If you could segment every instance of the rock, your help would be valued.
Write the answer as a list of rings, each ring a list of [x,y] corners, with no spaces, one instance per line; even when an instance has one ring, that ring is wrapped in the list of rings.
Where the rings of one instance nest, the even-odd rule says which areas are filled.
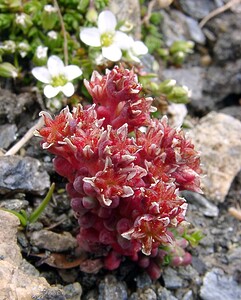
[[[203,166],[203,173],[205,176],[201,177],[202,183],[202,188],[207,198],[219,202],[223,202],[234,178],[241,168],[241,122],[230,116],[220,113],[212,112],[201,119],[199,123],[190,133],[192,140],[198,150],[201,151],[201,159]]]
[[[43,194],[50,185],[50,181],[49,176],[46,171],[41,170],[41,166],[40,162],[36,159],[30,157],[10,156],[0,156],[0,167],[1,171],[0,176],[0,194],[4,194],[8,192],[25,192],[39,194]]]
[[[183,285],[183,283],[182,278],[179,277],[176,270],[171,268],[165,268],[163,274],[163,278],[165,285],[166,288],[169,289],[174,290],[182,287]]]
[[[241,94],[240,75],[241,63],[241,59],[234,62],[227,63],[224,67],[216,66],[210,66],[208,69],[204,79],[203,86],[203,92],[211,96],[214,102],[222,101],[226,97],[230,94]]]
[[[216,8],[215,4],[213,0],[198,0],[192,1],[194,0],[179,0],[179,4],[185,13],[196,19],[201,19],[203,18]]]
[[[117,281],[115,277],[110,275],[111,276],[106,276],[101,282],[99,285],[99,293],[98,300],[113,300],[118,299],[127,300],[128,298],[127,291],[126,287],[124,283],[120,281]]]
[[[34,300],[66,300],[66,298],[61,290],[54,288],[50,290],[45,290],[38,295],[31,298]]]
[[[188,191],[183,191],[182,194],[184,197],[188,202],[188,203],[192,203],[201,208],[201,212],[202,212],[204,216],[211,217],[217,217],[219,213],[219,210],[217,206],[212,203],[209,202],[205,197],[200,194],[194,192]]]
[[[229,61],[234,61],[240,59],[241,53],[241,42],[240,44],[241,38],[240,36],[241,24],[240,22],[241,12],[236,10],[232,12],[229,11],[217,16],[213,18],[206,24],[206,28],[207,28],[212,32],[215,37],[213,51],[213,57],[216,63],[223,64]]]
[[[0,299],[11,299],[26,300],[39,299],[35,297],[40,293],[45,292],[49,292],[53,290],[57,290],[59,294],[62,293],[59,289],[53,288],[48,284],[46,280],[42,277],[32,276],[30,271],[25,272],[26,268],[26,263],[23,263],[22,258],[19,247],[16,242],[16,238],[17,228],[19,224],[19,221],[17,217],[10,213],[0,210],[0,258],[1,256],[0,265]],[[46,300],[47,298],[43,298]]]
[[[7,124],[3,125],[0,125],[0,148],[7,149],[16,138],[16,136],[17,128],[15,124]]]
[[[228,300],[241,299],[241,286],[230,276],[225,275],[225,274],[222,269],[217,268],[213,268],[211,271],[207,272],[204,278],[202,287],[201,288],[200,295],[202,300],[211,300],[215,299],[224,300]]]
[[[152,282],[148,274],[146,273],[141,273],[143,274],[139,274],[136,278],[136,283],[138,288],[142,289],[151,285]]]
[[[75,283],[64,286],[63,291],[64,291],[65,299],[72,300],[80,300],[81,298],[82,292],[82,288],[79,282],[75,282]]]
[[[168,12],[162,11],[163,20],[162,20],[160,29],[163,34],[165,43],[167,46],[171,46],[174,41],[183,40],[191,40],[195,42],[200,44],[204,44],[206,39],[202,31],[198,25],[197,21],[185,15],[179,11],[173,9]]]
[[[13,210],[18,212],[22,209],[24,209],[24,210],[28,207],[29,203],[29,202],[25,200],[15,199],[9,199],[7,200],[0,200],[0,207],[3,208],[10,210]]]
[[[132,32],[134,36],[135,39],[140,40],[141,36],[141,22],[140,5],[138,0],[127,1],[119,0],[111,0],[109,4],[109,6],[110,10],[114,13],[119,21],[127,21],[134,26]]]
[[[29,93],[24,93],[17,95],[8,90],[0,88],[0,124],[5,124],[7,120],[9,123],[13,123],[19,115],[23,113],[23,111],[27,109],[26,108],[34,103],[33,95]]]
[[[158,300],[179,300],[174,296],[172,295],[171,291],[170,291],[165,288],[159,288],[157,292],[158,294]]]
[[[218,111],[221,113],[227,114],[239,120],[240,122],[241,120],[241,107],[239,106],[231,105],[233,106],[229,106],[224,108]]]
[[[32,245],[37,247],[41,249],[44,249],[55,252],[60,252],[67,251],[73,249],[77,246],[77,242],[75,238],[68,232],[65,232],[62,234],[57,233],[43,229],[43,230],[33,232],[30,237],[30,241]]]

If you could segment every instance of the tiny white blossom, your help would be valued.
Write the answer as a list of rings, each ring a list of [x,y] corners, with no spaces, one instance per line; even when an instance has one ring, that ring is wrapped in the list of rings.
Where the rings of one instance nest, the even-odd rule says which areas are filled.
[[[80,33],[80,39],[86,44],[93,47],[102,47],[102,55],[106,58],[111,61],[117,61],[121,59],[122,55],[122,50],[127,50],[128,48],[129,39],[128,35],[120,31],[116,30],[117,21],[115,15],[110,11],[102,11],[98,17],[98,22],[97,20],[98,27],[84,28]]]
[[[58,36],[57,32],[52,30],[48,32],[47,35],[50,39],[56,40]]]
[[[44,95],[48,98],[52,98],[56,96],[59,92],[63,92],[66,97],[71,97],[74,93],[74,85],[71,81],[76,78],[82,75],[82,70],[78,66],[74,65],[65,66],[62,60],[57,56],[54,55],[49,57],[47,64],[47,67],[37,67],[33,68],[32,73],[35,78],[47,85],[44,88]]]
[[[48,47],[45,47],[41,45],[37,47],[36,52],[36,57],[39,59],[43,59],[47,57],[47,55]]]
[[[16,24],[18,24],[24,26],[25,26],[26,14],[22,13],[20,14],[16,14],[16,20],[15,18]]]
[[[44,11],[46,11],[48,13],[53,13],[57,12],[57,8],[52,5],[48,4],[50,5],[45,5],[44,7]]]

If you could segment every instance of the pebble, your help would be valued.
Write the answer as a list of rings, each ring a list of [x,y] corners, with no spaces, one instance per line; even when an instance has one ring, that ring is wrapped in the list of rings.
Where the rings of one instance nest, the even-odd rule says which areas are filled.
[[[41,170],[41,163],[37,159],[29,157],[11,156],[0,156],[0,170],[1,168],[0,177],[0,194],[4,194],[10,192],[25,192],[38,194],[42,195],[50,186],[50,179],[48,173],[45,171]]]
[[[7,124],[3,125],[0,125],[0,148],[7,149],[11,144],[11,143],[15,141],[16,137],[17,128],[15,124]]]
[[[126,300],[128,299],[127,291],[125,283],[120,281],[117,281],[115,277],[111,275],[107,276],[100,282],[99,287],[99,293],[98,300],[113,300],[117,299]]]
[[[228,300],[241,299],[241,287],[231,276],[227,276],[222,269],[217,268],[213,268],[213,269],[206,273],[203,282],[200,295],[202,300],[212,300],[216,299],[223,300]]]
[[[219,210],[217,206],[210,202],[202,195],[194,192],[188,191],[183,191],[182,194],[187,201],[188,202],[196,205],[197,206],[201,208],[201,212],[202,212],[204,216],[211,217],[217,217],[219,213]]]
[[[31,232],[30,241],[32,245],[41,249],[44,249],[55,252],[60,252],[67,251],[73,249],[77,246],[77,242],[75,238],[68,232],[61,233],[61,234],[50,231],[43,229],[43,230]]]

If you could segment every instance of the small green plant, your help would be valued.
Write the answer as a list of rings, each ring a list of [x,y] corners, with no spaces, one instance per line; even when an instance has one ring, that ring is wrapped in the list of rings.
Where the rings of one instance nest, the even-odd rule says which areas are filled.
[[[3,209],[4,210],[9,212],[13,214],[19,218],[21,225],[21,226],[25,228],[28,224],[36,222],[40,216],[47,206],[50,201],[52,197],[53,192],[55,187],[55,185],[53,182],[46,196],[37,208],[36,208],[29,216],[25,210],[22,210],[19,212],[13,210]]]

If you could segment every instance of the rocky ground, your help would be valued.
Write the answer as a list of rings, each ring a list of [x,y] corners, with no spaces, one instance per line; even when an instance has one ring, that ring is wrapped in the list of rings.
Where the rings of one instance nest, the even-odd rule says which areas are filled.
[[[241,109],[240,105],[241,93],[241,4],[234,5],[228,10],[211,19],[200,29],[199,22],[213,10],[229,2],[222,0],[182,0],[174,2],[170,9],[160,10],[164,17],[159,27],[168,46],[172,41],[182,39],[195,41],[195,51],[181,68],[165,68],[161,66],[158,71],[160,78],[172,78],[192,89],[191,104],[171,107],[170,110],[176,118],[177,123],[185,117],[185,122],[197,148],[202,152],[202,162],[205,175],[202,179],[203,195],[187,192],[182,192],[189,202],[188,219],[196,228],[200,228],[205,236],[198,247],[189,250],[193,256],[192,264],[186,267],[174,268],[164,268],[162,276],[159,280],[152,282],[148,275],[129,262],[124,262],[118,271],[103,271],[91,275],[79,270],[78,261],[65,260],[74,252],[76,246],[75,236],[78,227],[64,190],[65,181],[53,172],[51,157],[40,149],[38,138],[32,138],[15,156],[4,156],[5,152],[11,148],[35,123],[42,108],[35,93],[23,92],[16,94],[10,83],[0,84],[0,148],[2,149],[0,157],[0,207],[19,211],[24,208],[28,213],[39,204],[52,182],[58,183],[53,200],[38,222],[31,224],[26,231],[18,230],[19,223],[17,217],[0,209],[0,299],[56,299],[113,300],[117,299],[168,300],[182,299],[225,300],[241,299],[241,198]],[[129,12],[130,18],[138,25],[138,14]],[[144,63],[150,67],[153,57],[146,57]],[[113,1],[120,6],[123,1]],[[133,6],[132,11],[138,11],[138,7]],[[137,1],[132,1],[132,5],[137,5]]]

